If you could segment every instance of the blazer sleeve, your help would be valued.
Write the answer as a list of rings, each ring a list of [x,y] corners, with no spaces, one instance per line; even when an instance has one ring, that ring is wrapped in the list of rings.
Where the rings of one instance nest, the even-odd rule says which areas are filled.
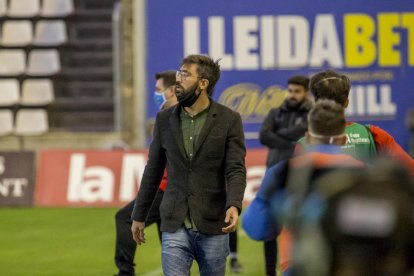
[[[242,207],[242,202],[246,185],[246,171],[245,162],[246,150],[244,140],[244,134],[242,122],[240,115],[234,111],[232,120],[229,126],[226,142],[226,148],[225,171],[227,187],[226,209],[232,206],[236,207],[240,214]]]
[[[161,122],[160,113],[158,113],[156,119],[154,131],[154,136],[149,148],[149,152],[147,164],[145,168],[141,183],[141,185],[136,198],[131,218],[137,221],[144,222],[154,199],[163,176],[166,163],[166,155],[164,150],[161,144],[161,132],[160,134],[161,125],[160,127]]]

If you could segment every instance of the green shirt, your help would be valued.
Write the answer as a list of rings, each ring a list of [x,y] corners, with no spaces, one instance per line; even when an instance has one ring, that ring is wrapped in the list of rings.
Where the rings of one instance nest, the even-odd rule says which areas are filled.
[[[206,121],[210,105],[209,107],[205,109],[196,115],[192,116],[182,108],[180,115],[181,125],[181,129],[183,136],[184,147],[187,155],[187,158],[191,161],[193,157],[195,146],[201,131]],[[189,211],[187,216],[184,222],[185,227],[188,229],[192,229],[193,231],[197,231],[197,228],[193,220]]]
[[[350,155],[357,159],[366,163],[373,159],[373,158],[377,156],[377,153],[374,139],[369,129],[369,125],[364,125],[356,123],[348,123],[345,129],[345,133],[347,138],[346,144],[342,148],[342,152],[346,154]],[[298,142],[302,144],[306,150],[306,142],[304,138],[301,138]]]
[[[209,112],[209,107],[208,107],[196,115],[192,116],[183,108],[180,114],[181,124],[181,128],[183,136],[183,140],[185,149],[187,156],[187,158],[191,161],[193,157],[195,146],[202,128],[207,118],[208,110]]]

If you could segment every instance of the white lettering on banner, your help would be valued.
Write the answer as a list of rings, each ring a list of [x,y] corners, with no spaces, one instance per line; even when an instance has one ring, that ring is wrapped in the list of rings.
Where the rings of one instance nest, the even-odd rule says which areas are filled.
[[[281,15],[277,16],[267,15],[260,16],[254,15],[238,15],[228,18],[216,15],[208,17],[206,22],[199,17],[192,16],[183,18],[183,55],[202,53],[202,42],[208,45],[208,54],[214,58],[224,58],[220,67],[224,70],[249,70],[310,67],[317,68],[324,66],[339,68],[363,68],[375,65],[386,68],[399,67],[403,65],[414,66],[414,45],[413,41],[414,23],[414,12],[379,12],[375,15],[358,13],[343,14],[342,18],[337,18],[335,14],[316,14],[314,20],[301,15]],[[207,37],[201,37],[201,32],[202,24],[207,24]],[[226,45],[226,36],[232,40],[232,49]],[[337,21],[341,21],[341,28],[338,32]],[[340,40],[338,33],[342,36]]]
[[[68,193],[67,198],[69,202],[94,202],[98,201],[109,202],[113,199],[114,179],[113,172],[108,168],[100,166],[85,168],[86,158],[85,154],[72,154],[70,161],[70,168],[68,186]]]
[[[356,85],[351,89],[349,99],[349,105],[346,111],[346,116],[379,116],[377,115],[386,116],[395,116],[397,111],[396,104],[392,102],[391,95],[392,91],[390,85],[383,84],[378,87],[374,85]]]
[[[333,15],[328,14],[324,15],[323,14],[316,17],[315,22],[314,31],[311,49],[309,65],[312,67],[319,67],[323,66],[325,62],[329,63],[332,66],[339,68],[343,68],[343,62],[339,40],[336,28],[335,20]]]
[[[119,198],[122,201],[129,201],[133,199],[138,188],[142,178],[146,163],[146,156],[143,154],[125,154],[123,158],[121,180]],[[137,178],[138,187],[134,183]]]
[[[276,23],[278,27],[277,34],[277,41],[283,41],[283,43],[279,43],[277,49],[279,61],[278,65],[279,67],[288,68],[301,67],[306,65],[308,61],[309,41],[309,25],[306,18],[299,16],[279,16]]]
[[[83,202],[86,203],[113,202],[115,197],[115,180],[114,173],[111,168],[103,166],[87,166],[87,154],[79,153],[75,153],[70,156],[67,195],[68,202],[75,203]],[[122,166],[120,174],[119,193],[119,201],[124,202],[128,202],[134,198],[139,188],[146,165],[147,157],[147,153],[124,153],[122,159]],[[247,179],[246,188],[244,196],[244,202],[248,203],[252,201],[256,195],[256,193],[259,188],[266,170],[265,165],[257,165],[255,166],[247,166]],[[27,184],[27,180],[23,179],[13,179],[13,182],[6,182],[0,183],[0,195],[9,195],[9,186],[14,185],[13,194],[18,195],[22,194],[22,187]]]
[[[208,23],[209,25],[209,37],[212,39],[209,39],[209,51],[212,56],[221,57],[220,65],[227,67],[232,67],[233,60],[232,55],[226,54],[225,44],[225,40],[226,34],[225,36],[224,21],[224,17],[220,17],[211,17]]]
[[[67,198],[69,202],[86,202],[90,203],[99,201],[106,202],[111,202],[114,198],[114,191],[115,183],[113,171],[109,168],[101,166],[86,167],[86,154],[73,154],[70,159],[70,167],[68,185],[68,191]],[[128,153],[123,155],[122,164],[120,184],[119,199],[121,201],[130,201],[135,196],[142,178],[146,163],[146,154]]]
[[[260,27],[261,31],[260,34],[261,56],[261,63],[263,69],[273,69],[276,64],[276,58],[274,49],[275,47],[275,34],[274,30],[275,22],[273,16],[262,16],[260,22]]]
[[[253,33],[258,32],[258,22],[257,17],[253,16],[236,16],[234,19],[234,52],[236,57],[235,62],[235,68],[241,70],[255,70],[259,65],[259,58],[258,54],[254,52],[258,47],[258,42],[257,35]]]
[[[183,40],[184,46],[184,56],[186,56],[192,54],[196,54],[200,53],[200,25],[199,18],[193,17],[186,17],[188,18],[184,18],[184,37],[183,35],[184,42]]]
[[[247,180],[246,187],[244,195],[244,201],[249,202],[250,202],[255,198],[257,190],[259,189],[261,182],[266,170],[266,166],[249,166],[251,167],[247,167]]]
[[[28,185],[28,180],[24,178],[4,178],[0,183],[0,195],[7,197],[10,195],[13,197],[22,197],[23,195],[23,187]],[[10,190],[12,190],[11,192],[10,194]]]

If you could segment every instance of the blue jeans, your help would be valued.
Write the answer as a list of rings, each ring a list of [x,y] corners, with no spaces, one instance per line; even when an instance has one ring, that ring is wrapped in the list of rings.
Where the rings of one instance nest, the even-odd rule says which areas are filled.
[[[226,259],[229,253],[229,239],[228,234],[222,235],[210,235],[202,234],[196,231],[189,230],[182,227],[173,233],[165,232],[162,233],[162,267],[165,276],[183,276],[188,275],[193,261],[195,258],[199,266],[200,276],[221,276],[225,275],[226,263]]]

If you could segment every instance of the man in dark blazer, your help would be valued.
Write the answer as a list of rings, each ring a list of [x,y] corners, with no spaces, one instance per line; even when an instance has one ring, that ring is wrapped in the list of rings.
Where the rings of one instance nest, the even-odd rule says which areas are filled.
[[[177,106],[158,112],[154,130],[154,137],[149,149],[149,156],[135,204],[132,216],[132,232],[134,239],[139,245],[145,242],[145,220],[155,195],[165,167],[167,168],[168,184],[160,208],[162,239],[162,266],[165,275],[188,275],[193,259],[197,261],[201,275],[224,275],[229,248],[228,233],[235,231],[242,206],[242,201],[246,184],[245,149],[243,128],[240,115],[210,98],[215,85],[220,77],[220,68],[218,62],[206,56],[200,55],[191,55],[183,59],[176,77],[176,95],[179,102]]]

